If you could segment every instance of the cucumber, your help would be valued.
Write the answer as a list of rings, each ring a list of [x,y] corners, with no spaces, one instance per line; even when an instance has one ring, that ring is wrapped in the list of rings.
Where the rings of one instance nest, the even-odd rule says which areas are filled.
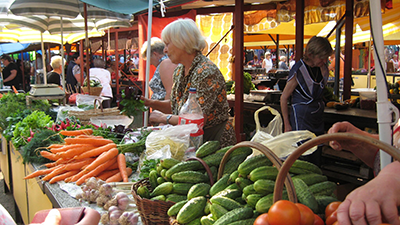
[[[313,185],[314,184],[320,183],[328,180],[328,178],[327,177],[323,175],[317,174],[311,173],[313,174],[304,174],[296,175],[295,177],[299,179],[301,179],[309,186]]]
[[[220,152],[219,153],[215,153],[207,156],[203,158],[203,160],[209,167],[216,166],[218,167],[220,165],[221,161],[225,154],[226,153]]]
[[[230,185],[229,180],[230,175],[225,175],[222,177],[211,187],[209,192],[211,196],[213,196],[219,192],[225,189],[226,189],[227,186]]]
[[[176,203],[182,201],[187,200],[187,196],[186,195],[182,195],[171,193],[173,194],[170,194],[166,195],[166,201],[170,201]]]
[[[178,223],[183,224],[188,223],[195,219],[204,215],[204,207],[206,206],[206,202],[207,202],[206,198],[202,196],[201,196],[193,198],[186,203],[184,205],[179,211],[176,219]]]
[[[322,182],[309,186],[309,189],[314,196],[329,196],[333,194],[337,187],[336,183],[335,183],[331,181],[325,181],[323,182]]]
[[[254,184],[254,189],[257,193],[265,195],[272,193],[273,193],[275,184],[275,181],[264,179],[259,179],[261,180],[257,180]]]
[[[270,166],[261,166],[263,167],[259,167],[251,171],[248,177],[251,181],[255,182],[258,180],[263,179],[276,180],[278,173],[279,172],[276,167]]]
[[[255,220],[257,219],[255,218],[249,218],[251,219],[240,220],[229,224],[232,225],[253,225]]]
[[[328,205],[332,202],[334,202],[338,201],[338,199],[334,197],[330,196],[315,196],[316,199],[318,204],[318,210],[320,214],[324,214],[325,213],[324,211],[327,206]]]
[[[167,181],[162,177],[157,177],[157,181],[158,185],[162,184],[163,183]]]
[[[149,177],[149,182],[151,186],[152,189],[156,188],[158,186],[158,182],[157,181],[158,175],[156,170],[152,170],[151,172],[150,170]]]
[[[214,195],[214,196],[218,196],[227,197],[233,199],[234,199],[241,196],[241,194],[242,194],[240,190],[234,189],[226,189],[224,190],[223,190]]]
[[[165,175],[167,179],[171,179],[172,175],[179,172],[188,171],[192,171],[199,170],[204,168],[202,164],[198,161],[193,160],[189,161],[181,162],[173,166],[169,169],[166,171]]]
[[[258,200],[255,206],[256,211],[260,213],[268,213],[268,211],[273,204],[273,193],[272,193],[263,197]]]
[[[271,166],[272,164],[272,162],[264,155],[258,155],[248,159],[239,165],[238,169],[240,176],[245,177],[247,177],[250,173],[252,171],[256,168],[263,166]]]
[[[212,218],[215,220],[217,220],[229,211],[222,206],[218,204],[211,204],[210,209],[211,215],[212,213]]]
[[[315,198],[315,197],[310,190],[303,180],[300,179],[292,178],[298,200],[301,203],[307,206],[315,213],[317,213],[318,209],[318,203]]]
[[[202,217],[200,222],[201,222],[202,225],[212,225],[216,222],[215,221],[212,217],[212,214],[208,214],[210,215],[204,216]]]
[[[244,207],[241,204],[234,200],[226,197],[218,196],[213,196],[210,200],[210,201],[213,205],[216,204],[217,204],[222,206],[229,211],[234,209]]]
[[[261,194],[251,194],[247,196],[246,199],[247,204],[253,208],[253,209],[255,208],[258,201],[263,197],[265,196]]]
[[[182,171],[184,172],[179,172],[172,175],[172,177],[171,177],[174,182],[187,183],[193,183],[193,184],[205,182],[209,182],[208,176],[207,176],[200,172],[194,171]]]
[[[175,165],[179,163],[180,163],[180,161],[176,159],[172,158],[164,158],[166,159],[161,159],[160,162],[161,166],[166,169],[169,169]]]
[[[155,200],[164,201],[166,200],[166,197],[163,195],[157,195],[159,196],[152,197],[151,200]]]
[[[237,179],[236,177],[235,183],[237,184],[240,189],[241,190],[242,190],[247,186],[252,184],[254,183],[250,180],[242,177],[238,177]]]
[[[215,225],[227,225],[237,221],[248,219],[252,218],[253,214],[253,210],[250,208],[238,208],[230,211],[217,220],[216,221],[214,224]]]
[[[247,186],[242,190],[244,195],[247,196],[251,194],[257,194],[256,190],[254,188],[254,184],[251,184]]]
[[[209,195],[209,191],[211,186],[209,184],[205,183],[200,183],[193,185],[190,189],[187,195],[187,199],[189,200],[195,197],[202,196],[206,197],[205,196]]]
[[[188,225],[201,225],[201,218],[203,216],[201,216],[197,218],[196,218],[187,224]]]
[[[140,186],[139,188],[138,186],[137,193],[141,198],[145,198],[149,199],[150,197],[150,192],[147,187],[148,186]]]
[[[235,171],[234,172],[230,174],[229,181],[233,183],[234,181],[235,183],[236,178],[239,177],[239,173],[237,170]]]
[[[223,174],[230,174],[237,170],[238,166],[246,159],[248,155],[242,154],[234,156],[230,159],[229,159],[225,165]]]
[[[187,195],[188,192],[193,185],[194,184],[188,183],[175,183],[174,181],[173,186],[172,194],[173,193],[183,195]]]
[[[201,158],[202,158],[209,155],[214,153],[218,150],[220,146],[220,142],[218,141],[207,141],[199,147],[196,151],[196,157]]]
[[[150,195],[152,197],[154,197],[160,195],[167,195],[171,193],[173,188],[173,184],[170,182],[165,182],[156,187]]]
[[[189,201],[187,200],[182,201],[178,202],[170,207],[167,212],[168,216],[176,216],[181,208]]]
[[[307,170],[317,174],[322,174],[322,172],[320,168],[314,164],[313,163],[302,160],[297,160],[293,163],[292,167],[295,167]]]

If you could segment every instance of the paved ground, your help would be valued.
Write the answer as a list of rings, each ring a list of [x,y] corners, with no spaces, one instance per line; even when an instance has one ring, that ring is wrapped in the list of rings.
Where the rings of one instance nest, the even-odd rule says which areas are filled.
[[[0,171],[0,203],[10,214],[14,219],[14,221],[16,217],[14,200],[12,194],[8,192],[9,193],[5,193],[5,186],[4,188],[5,183],[3,177],[3,175]]]

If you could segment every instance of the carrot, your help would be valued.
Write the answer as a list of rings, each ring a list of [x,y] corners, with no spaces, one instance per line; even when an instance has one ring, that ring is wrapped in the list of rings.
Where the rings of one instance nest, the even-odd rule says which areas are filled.
[[[57,165],[65,164],[69,163],[73,161],[73,159],[71,159],[59,158],[56,162]]]
[[[60,148],[66,145],[62,144],[51,144],[51,145],[47,147],[47,149]]]
[[[69,171],[74,170],[79,170],[84,166],[89,164],[95,160],[96,159],[88,158],[80,161],[74,162],[73,162],[66,164],[65,170]]]
[[[117,159],[118,168],[119,168],[123,181],[124,182],[128,182],[128,177],[126,171],[126,159],[124,154],[123,153],[119,153],[121,154],[118,154]]]
[[[113,141],[109,139],[91,138],[65,138],[64,140],[68,145],[71,144],[91,144],[95,146],[100,146],[105,145],[111,143],[113,143]]]
[[[109,160],[98,166],[94,169],[88,173],[87,173],[80,178],[76,181],[76,184],[79,185],[83,184],[88,178],[97,176],[98,175],[102,172],[106,170],[108,167],[117,162],[117,158],[114,157],[113,159]]]
[[[85,129],[77,130],[62,130],[59,132],[61,135],[68,136],[74,136],[83,135],[81,134],[85,135],[89,135],[93,134],[93,129],[89,128]]]
[[[119,169],[115,169],[109,170],[110,166],[106,171],[104,171],[97,176],[98,179],[100,179],[104,181],[108,179],[110,177],[118,173],[119,173]]]
[[[91,150],[95,148],[93,145],[87,145],[80,147],[76,147],[63,152],[58,153],[56,154],[59,158],[63,158],[67,159],[69,158],[73,158],[78,155],[79,155],[84,152]]]
[[[70,145],[64,145],[64,146],[60,148],[56,148],[49,150],[53,153],[65,152],[66,151],[73,148],[78,147],[88,146],[92,146],[93,145],[85,144],[72,144]]]
[[[102,153],[111,149],[111,148],[115,148],[117,147],[115,143],[111,143],[104,145],[90,150],[82,153],[78,155],[75,156],[74,159],[80,159],[93,157],[101,155]]]
[[[118,163],[117,163],[115,164],[114,164],[107,169],[108,170],[120,169],[118,167]]]
[[[52,172],[53,170],[58,168],[58,166],[56,166],[51,168],[40,170],[38,170],[24,177],[23,179],[29,179],[37,177],[42,175],[46,175]]]
[[[65,172],[65,165],[61,165],[61,166],[56,169],[55,169],[50,173],[46,175],[46,176],[42,178],[42,180],[47,181],[56,176],[61,174]]]
[[[55,166],[58,164],[55,162],[51,162],[53,163],[49,163],[43,164],[48,168],[50,168]]]
[[[13,85],[12,88],[15,94],[18,94],[18,91],[17,90]]]
[[[81,134],[83,135],[79,135],[74,138],[95,138],[104,139],[104,137],[102,136],[97,136],[89,135]]]
[[[59,181],[65,180],[65,179],[74,175],[78,173],[80,171],[78,170],[71,170],[73,171],[68,171],[64,173],[54,177],[49,181],[49,184],[52,184]]]
[[[40,151],[40,155],[45,158],[49,159],[53,161],[56,161],[60,158],[58,157],[53,153],[46,151]]]
[[[120,172],[118,172],[118,173],[110,177],[106,180],[106,183],[114,182],[118,182],[122,181],[122,177]],[[127,166],[126,171],[128,175],[129,177],[132,172],[132,169],[128,167]]]
[[[111,148],[111,149],[105,152],[104,152],[98,157],[90,164],[84,169],[85,171],[89,172],[98,166],[107,161],[117,156],[118,154],[118,149],[116,148]]]

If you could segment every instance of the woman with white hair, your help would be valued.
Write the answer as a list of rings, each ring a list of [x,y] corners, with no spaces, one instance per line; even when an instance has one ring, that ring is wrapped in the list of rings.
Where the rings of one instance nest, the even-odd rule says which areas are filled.
[[[196,97],[204,115],[204,128],[203,141],[219,140],[222,146],[226,146],[236,144],[236,140],[232,124],[228,121],[229,117],[229,105],[226,97],[225,84],[225,80],[222,74],[216,65],[201,53],[206,46],[205,39],[194,21],[190,19],[179,19],[165,26],[162,32],[162,39],[165,44],[164,51],[173,63],[179,64],[174,72],[174,83],[172,89],[170,100],[161,101],[145,99],[145,105],[149,106],[154,109],[150,116],[149,121],[153,123],[163,123],[177,125],[179,111],[187,100],[189,95],[189,88],[196,88]]]
[[[270,52],[266,52],[265,54],[265,58],[262,63],[262,68],[265,68],[266,69],[266,73],[267,72],[273,68],[273,64],[272,59],[271,60],[272,54]]]
[[[48,73],[47,74],[47,83],[49,84],[53,84],[62,85],[62,80],[61,76],[63,68],[62,66],[62,62],[64,62],[64,66],[66,62],[67,61],[58,55],[51,57],[51,61],[50,64],[53,69],[53,70]]]
[[[164,53],[164,49],[165,45],[162,40],[156,37],[152,37],[150,41],[151,42],[151,46],[150,64],[156,67],[155,71],[152,78],[149,83],[149,86],[153,92],[151,99],[158,100],[170,99],[170,96],[173,83],[173,73],[177,65],[177,64],[172,63],[168,56]],[[142,45],[141,52],[142,57],[146,60],[148,43],[147,41]]]

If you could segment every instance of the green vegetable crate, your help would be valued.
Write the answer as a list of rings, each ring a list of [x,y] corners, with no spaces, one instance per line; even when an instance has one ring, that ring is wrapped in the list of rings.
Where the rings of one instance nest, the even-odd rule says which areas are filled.
[[[138,189],[143,186],[146,186],[151,193],[153,190],[152,186],[151,186],[149,178],[145,178],[133,184],[131,190],[134,199],[143,223],[146,225],[166,225],[170,224],[170,218],[167,213],[168,209],[176,203],[171,201],[166,201],[162,199],[158,200],[153,200],[141,197],[138,193]],[[208,166],[202,159],[198,158],[190,158],[186,161],[192,160],[196,160],[200,162],[204,167],[210,179],[210,185],[213,185],[213,178],[211,170]]]

